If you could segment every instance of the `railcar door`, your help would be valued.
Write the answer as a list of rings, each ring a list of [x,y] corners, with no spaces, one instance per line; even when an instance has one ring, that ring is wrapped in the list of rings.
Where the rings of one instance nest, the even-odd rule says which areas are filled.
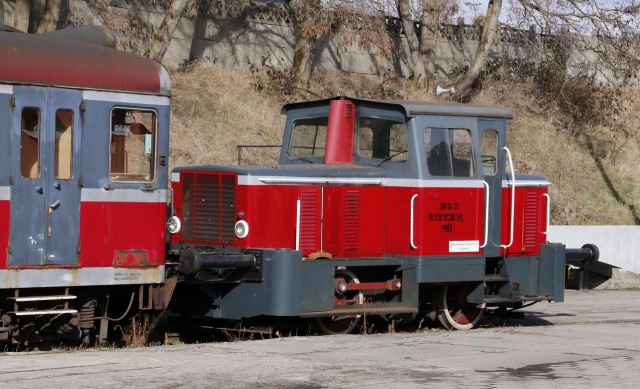
[[[29,86],[15,86],[14,91],[14,104],[12,118],[11,162],[12,166],[10,246],[9,266],[64,265],[77,264],[77,251],[79,228],[80,189],[78,184],[79,174],[79,159],[80,116],[78,112],[81,102],[82,94],[77,91]]]
[[[496,257],[500,255],[501,213],[502,189],[502,183],[505,172],[505,151],[504,153],[506,127],[505,120],[493,120],[481,119],[478,124],[478,128],[480,135],[480,145],[482,157],[482,173],[484,178],[485,188],[485,240],[483,250],[484,257]]]

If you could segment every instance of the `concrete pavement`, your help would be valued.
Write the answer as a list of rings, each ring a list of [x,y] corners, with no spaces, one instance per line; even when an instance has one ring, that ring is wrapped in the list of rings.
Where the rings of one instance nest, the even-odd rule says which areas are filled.
[[[479,328],[469,331],[430,330],[413,333],[332,336],[288,337],[256,341],[165,346],[134,349],[114,349],[0,354],[0,386],[17,388],[82,386],[88,388],[144,387],[305,388],[396,388],[473,386],[478,387],[547,387],[551,388],[604,387],[636,388],[640,383],[640,291],[607,291],[567,291],[566,302],[558,304],[540,303],[526,309],[525,318],[504,320],[496,318],[483,321]]]

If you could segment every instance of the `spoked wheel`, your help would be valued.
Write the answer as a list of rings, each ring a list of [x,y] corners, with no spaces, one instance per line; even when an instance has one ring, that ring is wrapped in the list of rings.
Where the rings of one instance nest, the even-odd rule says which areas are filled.
[[[351,291],[347,290],[348,284],[356,284],[360,283],[355,274],[348,270],[344,269],[336,270],[335,281],[334,306],[337,308],[344,306],[356,304],[362,305],[364,302],[364,296],[361,290]],[[316,323],[319,330],[325,334],[333,335],[334,334],[347,334],[353,332],[357,327],[360,321],[361,315],[347,315],[343,316],[336,316],[320,317],[316,318]]]
[[[478,305],[467,302],[467,296],[468,292],[467,288],[463,286],[457,287],[444,285],[437,293],[436,302],[438,306],[438,319],[444,328],[449,330],[453,329],[462,330],[467,330],[473,328],[480,320],[485,310],[485,304]]]

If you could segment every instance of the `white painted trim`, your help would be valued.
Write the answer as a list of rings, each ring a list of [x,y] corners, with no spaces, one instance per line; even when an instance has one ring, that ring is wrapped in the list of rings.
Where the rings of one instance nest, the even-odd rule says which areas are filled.
[[[10,85],[0,84],[0,94],[7,94],[12,95],[13,93],[13,85]]]
[[[380,178],[373,179],[359,178],[319,177],[292,177],[272,176],[266,177],[238,175],[238,185],[252,186],[259,185],[264,185],[285,184],[292,185],[299,184],[314,185],[332,184],[358,186],[375,186],[396,187],[419,188],[483,188],[483,181],[475,179],[453,179],[449,180],[441,179],[428,179],[424,180],[412,179]]]
[[[147,284],[164,282],[165,265],[147,268],[120,268],[108,267],[86,268],[48,268],[38,269],[28,268],[0,270],[0,289],[15,288],[46,287],[53,287],[109,285]]]
[[[81,193],[81,202],[113,202],[136,203],[167,203],[168,189],[158,189],[151,191],[144,191],[140,189],[115,189],[109,190],[94,188],[82,188]]]
[[[258,180],[263,183],[268,184],[340,184],[363,185],[374,185],[378,186],[382,185],[382,179],[370,179],[348,178],[336,178],[314,177],[259,177]],[[239,176],[239,182],[241,177],[247,177],[248,179],[255,178],[251,176]]]
[[[520,180],[515,182],[515,187],[548,187],[552,184],[551,183],[547,181],[535,180]],[[511,181],[503,180],[502,183],[502,187],[504,188],[511,187],[512,185]]]
[[[97,91],[87,90],[83,92],[83,99],[91,101],[104,101],[125,104],[129,103],[132,104],[136,104],[154,106],[170,106],[170,98],[165,96],[149,95],[128,93]]]
[[[10,199],[10,195],[11,191],[9,186],[0,186],[0,201],[9,201]]]

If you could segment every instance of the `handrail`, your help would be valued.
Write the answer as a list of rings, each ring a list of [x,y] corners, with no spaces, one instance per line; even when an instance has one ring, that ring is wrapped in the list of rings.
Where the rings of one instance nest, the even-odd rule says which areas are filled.
[[[547,198],[547,207],[546,224],[546,228],[543,234],[548,234],[550,227],[550,218],[551,202],[550,195],[546,193],[542,195]]]
[[[296,250],[299,250],[300,242],[300,229],[301,209],[301,200],[297,198],[296,211],[296,233],[295,240],[296,238],[295,246]]]
[[[485,221],[484,236],[484,240],[482,246],[480,246],[480,248],[484,248],[488,243],[488,239],[489,219],[489,207],[490,195],[489,197],[490,189],[489,184],[485,181],[483,181],[483,186],[484,186],[486,190],[485,197]]]
[[[410,212],[410,244],[412,249],[416,249],[418,248],[414,243],[414,204],[415,200],[418,196],[418,194],[414,194],[412,198],[411,197]]]
[[[508,245],[501,245],[500,247],[505,249],[511,247],[513,243],[514,237],[514,224],[515,202],[515,172],[511,154],[510,150],[505,146],[504,149],[508,157],[511,170],[511,204],[510,227],[510,239]]]

